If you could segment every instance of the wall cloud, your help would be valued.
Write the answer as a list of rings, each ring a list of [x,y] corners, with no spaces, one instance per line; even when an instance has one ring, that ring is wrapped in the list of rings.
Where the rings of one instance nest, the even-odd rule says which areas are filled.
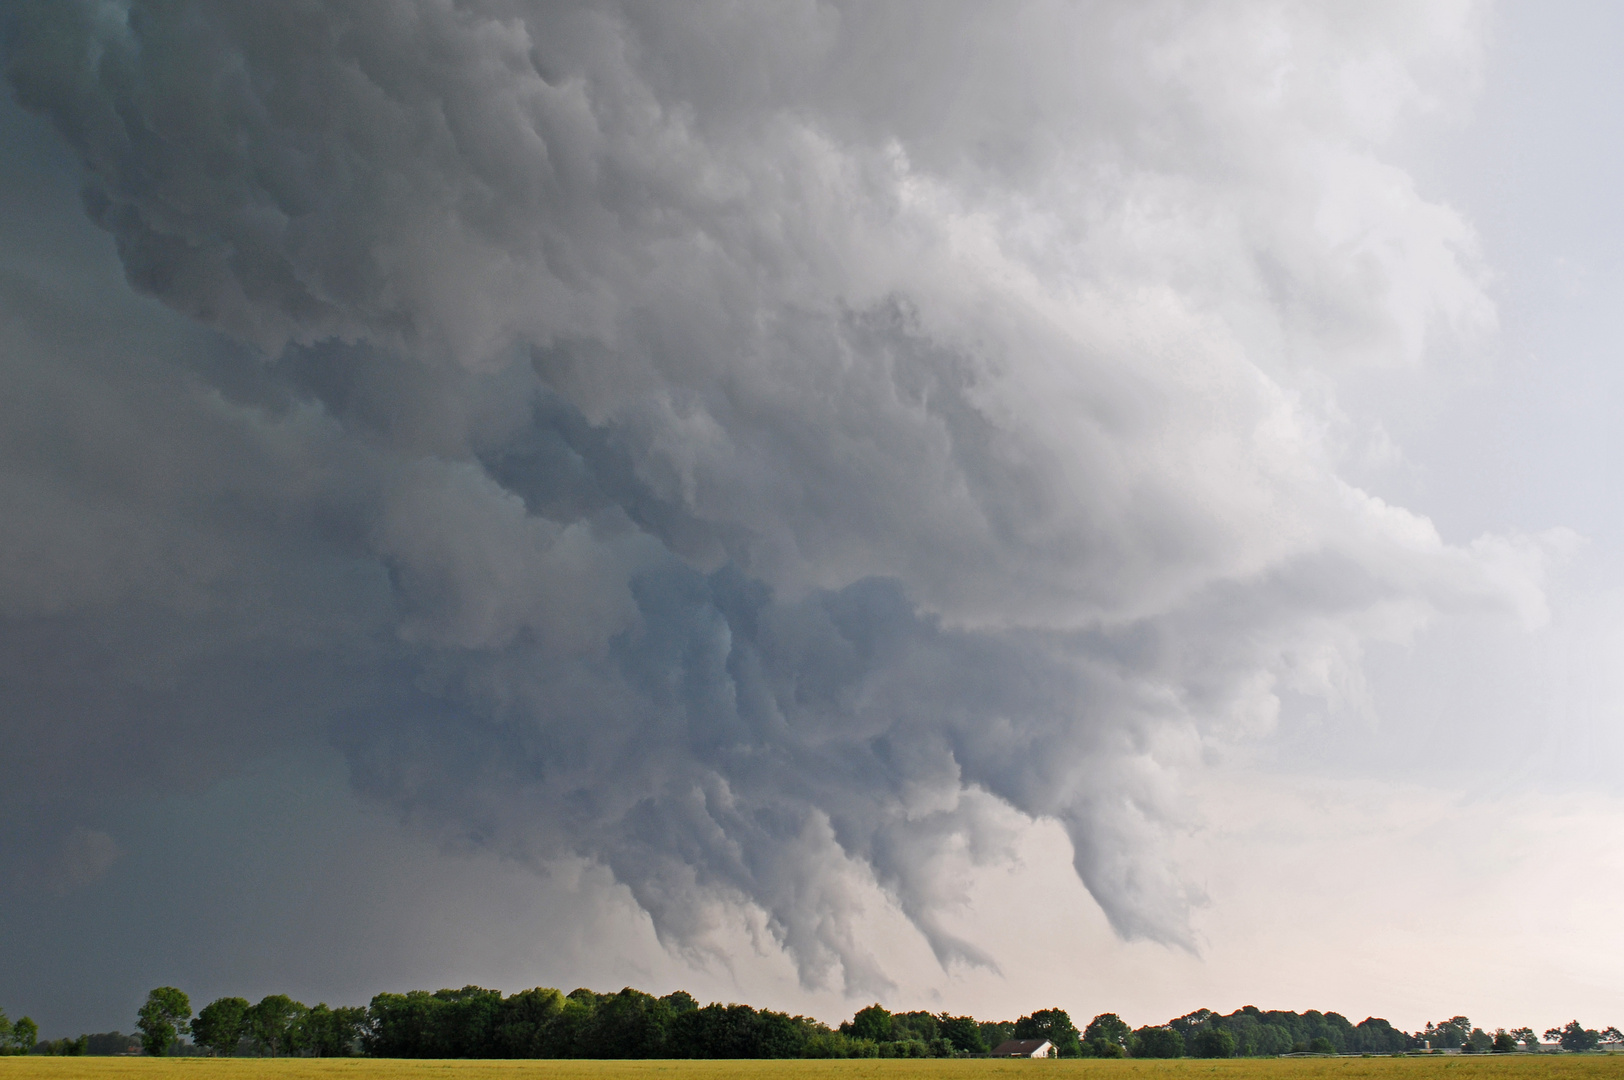
[[[536,864],[579,855],[611,868],[672,947],[698,951],[728,911],[755,910],[810,983],[885,984],[855,925],[862,887],[883,888],[947,963],[991,961],[941,921],[965,898],[963,870],[1005,857],[1009,809],[1065,825],[1081,879],[1121,934],[1186,945],[1194,889],[1164,853],[1182,812],[1178,775],[1209,748],[1274,724],[1282,694],[1357,697],[1361,643],[1405,637],[1435,613],[1478,608],[1540,618],[1539,548],[1513,538],[1447,544],[1427,520],[1344,481],[1343,459],[1363,436],[1334,408],[1335,379],[1363,366],[1424,363],[1430,348],[1493,331],[1468,225],[1382,158],[1383,140],[1473,71],[1475,9],[1448,1],[1322,9],[1273,4],[657,5],[428,0],[254,5],[148,0],[20,0],[5,18],[7,72],[18,101],[48,117],[82,164],[85,210],[114,240],[129,282],[218,336],[142,376],[113,344],[59,356],[60,319],[7,286],[11,365],[74,425],[12,429],[3,480],[32,511],[0,576],[0,616],[30,688],[8,704],[44,748],[91,731],[160,762],[180,747],[205,777],[258,748],[318,734],[344,751],[356,786],[424,828]]]

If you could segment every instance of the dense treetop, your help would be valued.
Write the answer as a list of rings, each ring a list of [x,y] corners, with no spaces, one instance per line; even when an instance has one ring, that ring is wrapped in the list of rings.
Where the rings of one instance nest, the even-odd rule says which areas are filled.
[[[1251,1005],[1223,1016],[1205,1008],[1160,1024],[1133,1028],[1114,1013],[1097,1014],[1080,1030],[1065,1009],[1040,1009],[1011,1021],[920,1011],[893,1013],[878,1003],[863,1007],[835,1030],[814,1019],[734,1003],[701,1005],[683,990],[657,997],[629,987],[615,993],[537,988],[505,996],[499,991],[468,985],[460,989],[377,994],[366,1007],[308,1006],[279,993],[252,1003],[241,997],[220,997],[193,1015],[188,996],[174,986],[154,989],[137,1015],[138,1037],[113,1033],[40,1043],[33,1020],[11,1021],[0,1011],[0,1048],[9,1053],[92,1054],[120,1053],[285,1056],[368,1056],[392,1058],[689,1058],[965,1057],[985,1055],[1009,1039],[1048,1040],[1061,1057],[1229,1057],[1292,1054],[1385,1054],[1427,1050],[1506,1053],[1540,1048],[1537,1035],[1526,1027],[1489,1035],[1459,1014],[1409,1034],[1376,1017],[1353,1023],[1337,1012],[1261,1010]],[[1597,1032],[1574,1021],[1544,1033],[1566,1051],[1587,1051],[1624,1038],[1613,1026]]]

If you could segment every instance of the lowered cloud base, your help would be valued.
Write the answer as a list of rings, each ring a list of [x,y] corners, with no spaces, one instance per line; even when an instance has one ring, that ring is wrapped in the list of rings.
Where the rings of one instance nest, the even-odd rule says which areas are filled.
[[[182,782],[202,789],[250,757],[323,737],[344,752],[354,788],[442,840],[546,868],[583,859],[628,889],[666,946],[698,960],[720,951],[743,913],[792,958],[801,983],[866,994],[893,984],[859,927],[874,889],[907,918],[943,967],[996,965],[962,916],[987,868],[1010,863],[1031,820],[1063,826],[1077,874],[1117,934],[1193,950],[1189,780],[1218,749],[1270,730],[1284,694],[1358,706],[1368,644],[1406,640],[1440,613],[1540,622],[1544,560],[1562,536],[1445,543],[1429,521],[1343,479],[1386,441],[1337,410],[1338,379],[1477,340],[1495,328],[1469,226],[1382,156],[1394,127],[1442,103],[1478,62],[1478,13],[1462,3],[1363,5],[1355,12],[1248,5],[784,6],[455,3],[241,5],[22,1],[4,15],[6,69],[18,101],[50,119],[80,165],[86,212],[114,239],[127,281],[199,325],[131,339],[141,320],[66,303],[15,270],[0,280],[6,376],[0,581],[1,696],[24,750],[0,763],[13,863],[46,866],[68,836],[99,866],[117,856],[86,823],[106,800]],[[115,747],[105,762],[65,764],[70,747]]]

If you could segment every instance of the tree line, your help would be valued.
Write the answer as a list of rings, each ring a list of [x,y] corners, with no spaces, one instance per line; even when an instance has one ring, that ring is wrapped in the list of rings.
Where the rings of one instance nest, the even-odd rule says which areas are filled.
[[[26,1015],[14,1023],[0,1009],[0,1054],[23,1054],[31,1052],[38,1040],[38,1028],[36,1023]]]
[[[113,1033],[40,1043],[36,1024],[26,1017],[12,1024],[0,1011],[0,1048],[9,1053],[88,1054],[142,1052],[153,1055],[200,1053],[222,1056],[369,1056],[387,1058],[703,1058],[966,1057],[986,1055],[1010,1039],[1048,1039],[1059,1057],[1217,1058],[1290,1054],[1386,1054],[1433,1050],[1498,1053],[1540,1049],[1539,1037],[1528,1027],[1488,1034],[1461,1015],[1409,1034],[1376,1017],[1354,1024],[1336,1012],[1263,1010],[1250,1006],[1223,1015],[1204,1008],[1161,1024],[1133,1028],[1113,1012],[1097,1015],[1079,1030],[1063,1008],[1042,1009],[1008,1022],[922,1011],[894,1013],[875,1003],[834,1028],[811,1018],[738,1004],[703,1005],[684,990],[658,997],[628,987],[616,993],[538,988],[511,994],[469,985],[461,989],[378,994],[365,1007],[308,1006],[280,993],[253,1003],[239,996],[215,999],[193,1015],[189,996],[173,986],[151,990],[137,1017],[138,1037]],[[1589,1029],[1574,1021],[1543,1034],[1569,1051],[1594,1050],[1603,1042],[1624,1040],[1617,1028]]]
[[[1532,1028],[1498,1029],[1492,1036],[1472,1024],[1466,1016],[1456,1016],[1447,1021],[1435,1024],[1431,1022],[1415,1038],[1434,1048],[1459,1049],[1464,1052],[1514,1052],[1520,1047],[1534,1052],[1541,1048],[1540,1037]],[[1595,1050],[1604,1042],[1615,1043],[1624,1042],[1624,1032],[1614,1025],[1600,1030],[1584,1028],[1576,1019],[1563,1026],[1546,1029],[1542,1034],[1547,1043],[1554,1043],[1567,1052],[1582,1052]]]

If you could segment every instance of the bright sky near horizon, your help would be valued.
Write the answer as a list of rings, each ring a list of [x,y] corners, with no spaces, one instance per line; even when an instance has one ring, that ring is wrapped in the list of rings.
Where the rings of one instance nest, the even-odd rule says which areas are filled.
[[[0,1007],[54,1036],[129,1027],[148,987],[356,1004],[385,988],[637,986],[842,1019],[867,1002],[1006,1019],[1048,1005],[1153,1024],[1200,1007],[1320,1008],[1415,1028],[1462,1012],[1486,1027],[1623,1024],[1624,754],[1624,215],[1613,189],[1624,160],[1624,12],[1603,3],[1330,5],[1137,3],[660,5],[421,0],[378,8],[332,0],[291,7],[17,0],[0,18],[8,87],[0,106],[0,834]]]

